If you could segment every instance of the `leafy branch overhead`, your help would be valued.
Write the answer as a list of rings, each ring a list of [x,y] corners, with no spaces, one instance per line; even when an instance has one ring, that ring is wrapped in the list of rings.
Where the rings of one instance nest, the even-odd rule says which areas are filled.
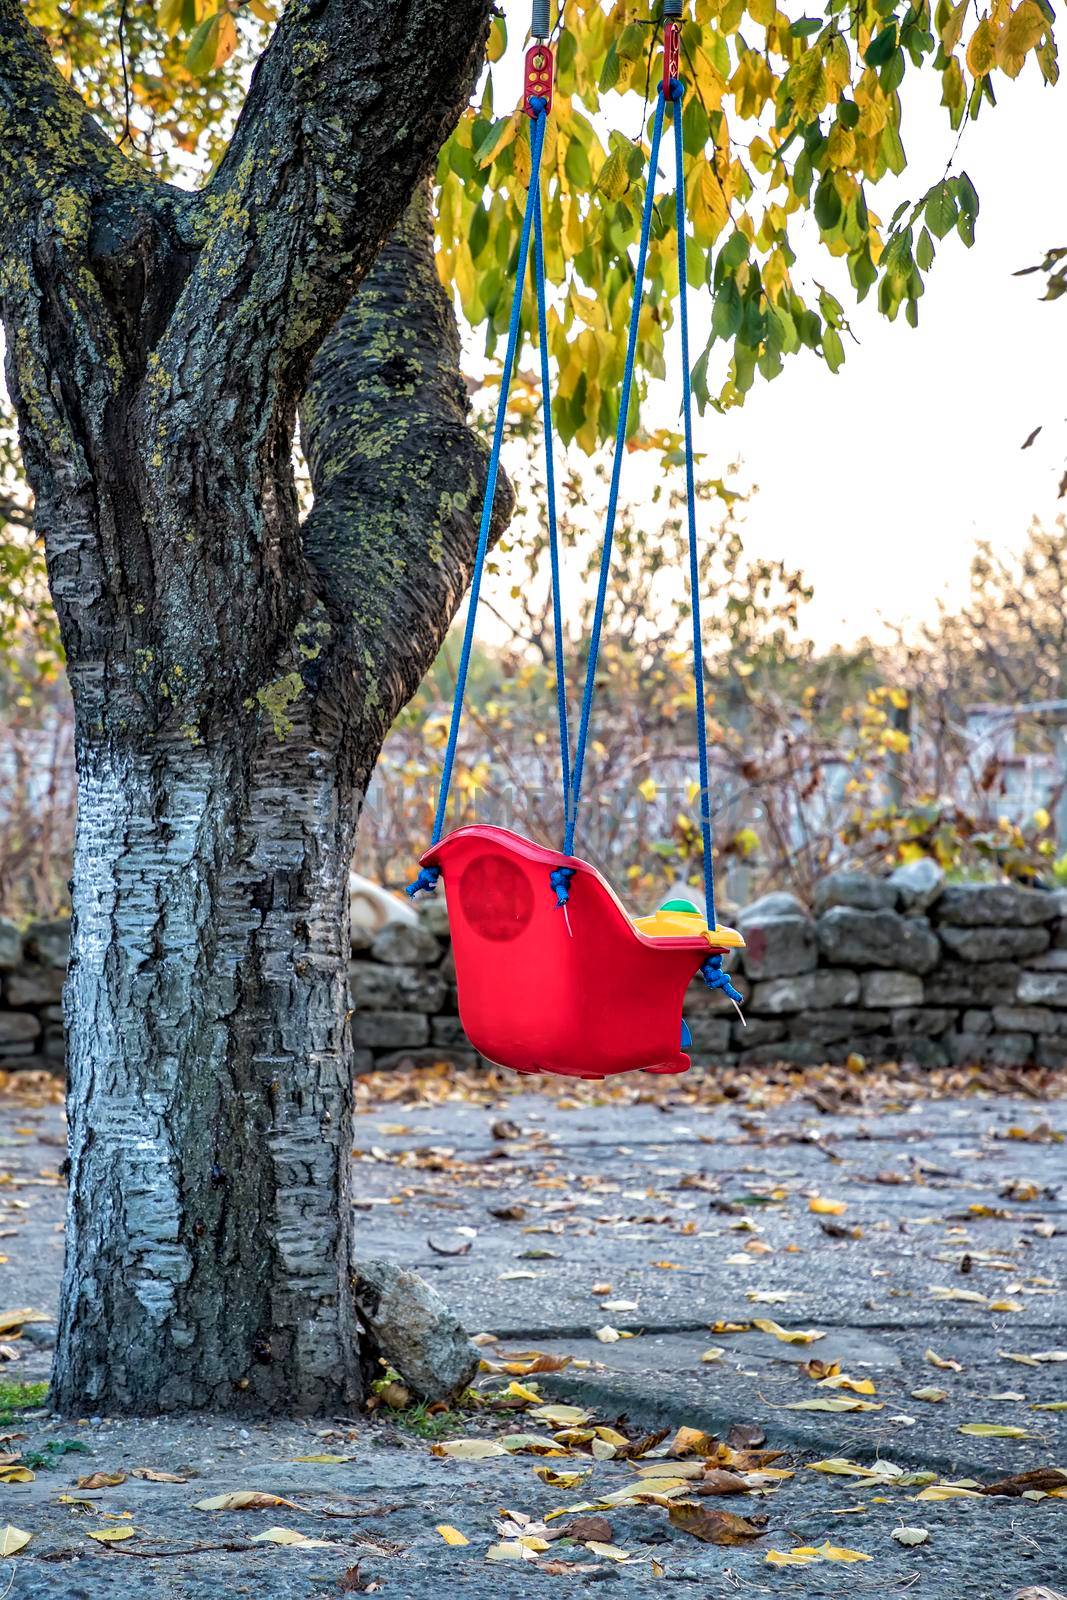
[[[967,1],[829,0],[822,9],[779,8],[773,0],[698,0],[682,31],[687,196],[693,235],[687,258],[691,283],[715,294],[711,334],[693,377],[701,404],[736,405],[759,375],[775,377],[788,354],[813,350],[836,372],[844,360],[848,325],[841,297],[817,282],[817,251],[801,252],[801,235],[814,227],[823,250],[844,262],[856,299],[874,295],[881,314],[918,321],[918,303],[939,246],[954,232],[971,245],[980,204],[974,183],[955,163],[965,124],[996,103],[997,79],[1016,78],[1027,64],[1049,85],[1059,76],[1049,0],[997,0],[989,10],[968,9]],[[557,25],[558,85],[545,152],[548,273],[558,292],[549,314],[549,342],[559,370],[558,424],[563,435],[590,450],[614,428],[643,185],[650,94],[656,88],[658,13],[592,0],[566,0]],[[494,69],[507,48],[507,22],[496,18],[479,105],[465,113],[438,161],[438,265],[473,326],[484,326],[490,354],[506,327],[508,286],[530,162],[522,112],[495,106]],[[240,93],[222,70],[243,32],[251,36],[271,15],[265,0],[213,10],[210,0],[164,0],[156,19],[184,52],[180,76],[209,75],[224,93]],[[943,172],[930,187],[880,216],[875,191],[887,180],[907,180],[904,115],[911,79],[937,74],[947,121]],[[648,301],[640,328],[639,365],[646,376],[661,375],[678,269],[665,184],[650,255]]]

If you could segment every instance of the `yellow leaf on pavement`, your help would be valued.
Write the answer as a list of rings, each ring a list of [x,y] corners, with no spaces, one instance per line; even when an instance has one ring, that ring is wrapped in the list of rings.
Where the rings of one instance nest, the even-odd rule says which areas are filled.
[[[343,1464],[352,1460],[352,1456],[326,1453],[314,1454],[304,1455],[293,1458],[294,1462],[322,1464]]]
[[[807,1399],[785,1405],[784,1409],[808,1411],[841,1412],[876,1411],[884,1409],[884,1404],[872,1402],[846,1396]]]
[[[465,1535],[453,1526],[446,1524],[436,1525],[436,1531],[448,1546],[467,1546],[469,1542]]]
[[[503,1446],[495,1441],[479,1439],[461,1439],[434,1444],[431,1448],[431,1454],[441,1457],[446,1457],[459,1460],[479,1460],[508,1454]]]
[[[257,1509],[285,1506],[295,1509],[300,1509],[291,1502],[276,1495],[264,1492],[246,1490],[231,1492],[209,1497],[194,1503],[194,1508],[206,1511]]]
[[[616,1546],[596,1541],[586,1541],[585,1546],[589,1551],[602,1558],[621,1563],[628,1561],[630,1557],[628,1552]]]
[[[0,1557],[6,1558],[15,1555],[29,1543],[33,1535],[9,1524],[0,1529]]]
[[[117,1528],[112,1527],[95,1530],[87,1530],[87,1537],[102,1543],[112,1543],[122,1541],[136,1536],[135,1530],[127,1527]]]
[[[815,1196],[809,1199],[809,1211],[818,1215],[842,1215],[847,1209],[847,1203],[820,1196]]]
[[[0,1334],[8,1333],[26,1324],[46,1322],[51,1320],[48,1313],[29,1307],[24,1307],[0,1312]]]
[[[791,1344],[811,1344],[825,1337],[823,1331],[813,1330],[787,1330],[775,1321],[771,1319],[753,1319],[753,1326],[763,1332],[771,1334],[780,1341]]]
[[[278,1527],[272,1527],[252,1536],[251,1542],[264,1542],[287,1546],[298,1546],[306,1548],[327,1548],[335,1546],[333,1541],[316,1539],[294,1530]]]
[[[1026,1439],[1031,1436],[1027,1430],[1017,1426],[985,1423],[967,1423],[959,1426],[958,1432],[966,1436],[1017,1439]]]
[[[820,1559],[818,1552],[814,1547],[798,1547],[790,1552],[783,1552],[773,1549],[767,1552],[764,1562],[776,1566],[807,1566],[818,1563]]]

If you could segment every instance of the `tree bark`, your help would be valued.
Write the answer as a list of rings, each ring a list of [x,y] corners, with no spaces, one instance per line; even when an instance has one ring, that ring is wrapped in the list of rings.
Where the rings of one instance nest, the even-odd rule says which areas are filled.
[[[387,727],[430,663],[469,577],[486,452],[467,429],[454,321],[434,271],[424,194],[403,214],[474,85],[488,25],[488,0],[292,0],[258,68],[229,153],[202,195],[181,195],[137,171],[110,145],[54,70],[16,0],[0,0],[0,235],[8,375],[67,657],[74,702],[79,795],[67,1012],[71,1161],[67,1248],[52,1402],[65,1412],[178,1409],[331,1410],[359,1398],[358,1330],[351,1295],[347,879],[359,804]],[[291,461],[296,402],[308,388],[304,430],[317,506],[300,526]]]

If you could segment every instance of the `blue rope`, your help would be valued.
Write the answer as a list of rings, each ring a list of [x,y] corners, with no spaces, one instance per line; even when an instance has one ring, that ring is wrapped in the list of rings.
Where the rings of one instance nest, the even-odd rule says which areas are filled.
[[[463,702],[472,649],[476,615],[493,511],[509,392],[521,330],[521,311],[533,221],[539,209],[539,179],[546,121],[546,104],[539,96],[529,101],[536,113],[530,125],[531,170],[521,235],[505,356],[494,433],[488,466],[477,548],[469,597],[467,617],[431,844],[436,845],[442,836],[462,715]],[[440,876],[440,868],[424,866],[406,891],[413,897],[421,890],[433,891]]]
[[[654,120],[639,248],[635,269],[635,282],[622,387],[599,579],[576,749],[563,854],[572,855],[582,780],[609,574],[623,454],[625,449],[628,415],[633,382],[636,348],[654,200],[656,170],[664,116],[665,103],[661,87]]]
[[[548,528],[552,592],[556,686],[563,793],[566,820],[570,803],[570,755],[561,594],[559,549],[553,452],[553,437],[546,304],[546,283],[540,193],[538,184],[534,220],[534,263],[540,355]]]
[[[676,159],[676,220],[679,284],[679,317],[690,582],[697,738],[700,787],[700,810],[707,927],[713,930],[717,925],[715,906],[714,855],[710,801],[710,775],[706,720],[697,533],[686,263],[686,227],[682,109],[684,87],[679,79],[670,83]],[[721,953],[708,956],[700,971],[708,988],[721,990],[738,1005],[743,998],[723,969]]]

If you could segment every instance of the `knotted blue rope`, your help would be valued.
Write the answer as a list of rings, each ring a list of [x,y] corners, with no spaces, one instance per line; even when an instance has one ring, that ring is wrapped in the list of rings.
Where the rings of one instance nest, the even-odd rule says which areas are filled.
[[[531,170],[521,233],[507,340],[493,439],[488,463],[485,490],[464,635],[431,844],[436,846],[442,835],[457,746],[472,648],[477,610],[493,512],[508,399],[521,330],[521,311],[534,218],[539,214],[539,180],[546,122],[546,102],[538,96],[529,101],[536,114],[530,124]],[[413,897],[421,890],[433,891],[441,873],[438,867],[423,868],[406,890]]]
[[[606,518],[604,541],[571,785],[571,801],[567,813],[564,854],[572,855],[580,796],[611,558],[622,462],[626,441],[627,421],[632,390],[639,321],[654,202],[655,178],[664,116],[665,102],[661,86],[654,119],[639,247],[635,268],[635,281]]]
[[[568,903],[570,882],[575,874],[576,868],[561,867],[553,870],[550,874],[550,884],[556,894],[558,907],[563,907]]]
[[[670,84],[675,140],[676,168],[676,220],[679,284],[679,318],[689,560],[695,694],[695,708],[700,788],[700,811],[707,926],[713,931],[717,925],[715,905],[714,854],[710,800],[710,774],[707,735],[700,603],[699,554],[697,541],[691,379],[687,298],[686,229],[682,111],[684,85],[676,79]],[[701,966],[701,974],[708,988],[720,990],[738,1006],[743,998],[722,967],[722,954],[713,954]]]

